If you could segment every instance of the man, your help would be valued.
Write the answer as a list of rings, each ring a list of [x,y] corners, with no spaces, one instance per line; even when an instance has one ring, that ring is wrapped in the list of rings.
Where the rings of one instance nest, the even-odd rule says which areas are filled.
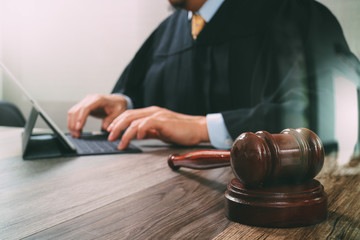
[[[179,8],[152,33],[127,67],[116,84],[111,95],[90,95],[69,110],[68,117],[68,127],[73,137],[79,137],[88,115],[103,117],[102,128],[109,132],[109,141],[115,140],[122,134],[119,149],[125,149],[131,139],[157,138],[169,142],[185,145],[193,145],[203,142],[211,142],[216,148],[230,148],[233,140],[242,132],[264,130],[271,132],[278,132],[284,128],[309,127],[316,130],[316,119],[317,103],[321,92],[333,91],[330,83],[335,66],[344,75],[357,75],[355,80],[358,85],[357,60],[350,52],[338,23],[332,14],[323,6],[312,0],[168,0],[172,5]],[[198,19],[197,15],[201,15],[205,21],[191,23]],[[197,28],[205,22],[204,27]]]

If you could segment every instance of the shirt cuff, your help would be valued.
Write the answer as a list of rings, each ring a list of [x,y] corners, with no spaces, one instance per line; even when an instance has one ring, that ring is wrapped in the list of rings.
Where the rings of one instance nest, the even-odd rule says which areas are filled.
[[[123,96],[125,99],[127,103],[127,109],[133,109],[134,107],[133,108],[133,103],[130,97],[126,95],[119,93],[113,93],[111,94],[119,95]]]
[[[223,117],[221,113],[217,113],[213,114],[206,114],[207,128],[211,144],[216,148],[221,149],[230,149],[232,145],[233,141],[225,125],[225,123]]]

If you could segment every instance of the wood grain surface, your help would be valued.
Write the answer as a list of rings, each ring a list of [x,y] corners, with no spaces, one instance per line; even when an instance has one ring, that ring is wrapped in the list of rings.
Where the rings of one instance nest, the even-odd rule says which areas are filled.
[[[167,158],[171,153],[183,154],[194,150],[207,149],[207,145],[194,148],[180,148],[163,144],[157,141],[135,141],[145,152],[138,154],[131,154],[52,159],[25,161],[21,158],[21,128],[0,128],[0,239],[215,239],[360,239],[360,160],[355,158],[339,166],[336,153],[326,156],[324,168],[316,178],[323,184],[328,195],[328,219],[320,224],[308,227],[284,229],[252,227],[231,222],[224,216],[224,194],[227,184],[234,176],[230,167],[208,170],[179,169],[176,173],[167,166]]]

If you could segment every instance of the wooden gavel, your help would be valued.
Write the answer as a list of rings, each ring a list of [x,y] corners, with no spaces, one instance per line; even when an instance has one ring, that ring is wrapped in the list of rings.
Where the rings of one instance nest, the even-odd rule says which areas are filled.
[[[233,171],[236,177],[246,186],[255,187],[263,185],[270,185],[276,183],[300,183],[313,178],[320,172],[324,162],[324,149],[320,139],[315,133],[310,130],[303,128],[297,129],[285,129],[279,134],[271,134],[265,131],[260,131],[255,133],[247,132],[240,135],[234,142],[230,151],[207,150],[191,152],[184,155],[179,155],[173,154],[168,157],[168,165],[174,170],[184,167],[196,169],[206,169],[222,167],[231,165]]]

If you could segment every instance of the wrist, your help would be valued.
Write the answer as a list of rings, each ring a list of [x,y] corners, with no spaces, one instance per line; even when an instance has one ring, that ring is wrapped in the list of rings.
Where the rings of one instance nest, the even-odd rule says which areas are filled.
[[[202,116],[201,116],[199,120],[199,126],[198,126],[200,136],[199,134],[199,142],[210,142],[209,134],[208,133],[207,122],[206,117]]]
[[[121,103],[125,108],[126,109],[133,109],[134,107],[133,103],[130,97],[124,94],[118,93],[113,93],[110,95],[117,97],[117,98],[120,97],[121,99]]]

